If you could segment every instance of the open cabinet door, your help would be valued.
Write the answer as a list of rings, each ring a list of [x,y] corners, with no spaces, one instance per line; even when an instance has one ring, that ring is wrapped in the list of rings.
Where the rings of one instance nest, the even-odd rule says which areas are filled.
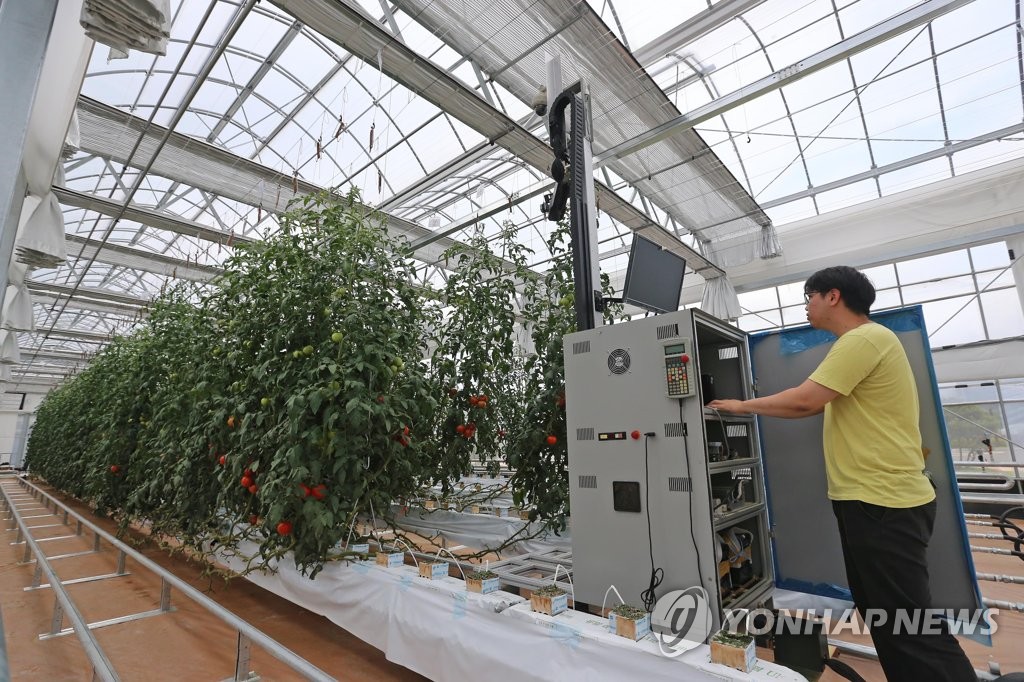
[[[822,444],[822,416],[800,419],[758,417],[777,587],[819,596],[850,599],[836,520],[828,496]],[[944,609],[983,609],[972,559],[921,308],[917,306],[873,315],[871,319],[895,331],[903,344],[915,376],[921,411],[920,424],[924,447],[931,452],[925,462],[937,487],[937,514],[928,556],[933,607]],[[807,327],[758,334],[750,337],[752,371],[757,395],[764,396],[798,385],[808,377],[826,355],[835,339],[834,335]]]

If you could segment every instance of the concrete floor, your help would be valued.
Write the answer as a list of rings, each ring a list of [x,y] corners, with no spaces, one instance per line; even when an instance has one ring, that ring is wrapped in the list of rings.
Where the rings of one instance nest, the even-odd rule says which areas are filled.
[[[313,614],[244,580],[224,581],[202,577],[200,567],[179,555],[171,556],[156,548],[142,546],[141,552],[334,677],[347,680],[382,682],[426,679],[410,670],[387,661],[380,652],[319,615]],[[227,625],[198,605],[172,592],[172,613],[93,630],[99,642],[123,680],[230,680],[234,671],[236,635]],[[74,634],[41,641],[38,635],[49,630],[55,596],[47,589],[24,591],[32,582],[34,564],[20,564],[25,545],[11,546],[15,533],[11,531],[0,545],[0,599],[12,679],[18,681],[92,680],[91,668]],[[158,608],[161,581],[128,559],[127,576],[68,586],[68,590],[88,623]],[[963,646],[977,669],[988,669],[989,660],[999,661],[1003,673],[1024,670],[1024,614],[1001,613],[993,649],[962,639]],[[52,563],[62,580],[115,572],[118,554],[107,546],[100,553],[58,560]],[[23,516],[40,515],[28,524],[42,527],[33,530],[36,540],[75,533],[44,509],[30,511],[40,503],[23,499],[17,502]],[[301,677],[255,646],[251,650],[251,667],[265,680],[293,680]],[[1009,556],[975,554],[978,572],[1023,575],[1024,562]],[[54,540],[41,545],[49,556],[92,549],[92,536],[87,532],[84,536]],[[1024,587],[1013,584],[982,582],[982,593],[989,598],[1018,602],[1024,601]],[[840,657],[870,682],[885,680],[877,663],[849,656]],[[0,483],[10,492],[20,488],[12,479],[0,479]],[[102,519],[93,519],[99,526],[112,533],[115,524]],[[86,506],[64,499],[72,509],[88,515]],[[1006,542],[974,540],[974,544],[1006,547]],[[825,682],[843,679],[828,670],[820,679]],[[857,643],[871,644],[866,636]]]

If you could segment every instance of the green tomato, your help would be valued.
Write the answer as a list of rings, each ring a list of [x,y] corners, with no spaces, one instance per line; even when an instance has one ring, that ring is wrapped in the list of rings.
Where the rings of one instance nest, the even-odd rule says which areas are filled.
[[[298,350],[294,350],[292,354],[294,358],[298,359],[302,357],[302,351]]]
[[[399,370],[398,366],[394,364],[393,364],[389,366],[390,369],[393,374],[397,374]]]
[[[302,351],[301,351],[303,355],[309,356],[313,354],[314,350],[313,346],[309,345],[307,345],[303,347]]]
[[[336,331],[332,333],[331,338],[332,342],[337,343],[341,343],[343,339],[343,335],[340,331]]]
[[[263,397],[260,402],[261,406],[265,407],[269,405],[271,400],[267,397]]]
[[[222,352],[220,347],[215,347],[212,351],[212,355],[215,357],[219,356]]]

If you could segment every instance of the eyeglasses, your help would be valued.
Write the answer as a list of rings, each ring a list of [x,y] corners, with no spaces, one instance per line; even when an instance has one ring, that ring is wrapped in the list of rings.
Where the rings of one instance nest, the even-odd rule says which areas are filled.
[[[805,303],[809,303],[810,299],[816,294],[821,292],[811,291],[809,292],[805,291],[803,295],[805,302]]]

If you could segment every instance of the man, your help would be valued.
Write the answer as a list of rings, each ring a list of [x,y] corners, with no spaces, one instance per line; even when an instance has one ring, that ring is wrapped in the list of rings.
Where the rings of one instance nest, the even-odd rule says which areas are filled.
[[[866,609],[885,609],[888,617],[883,625],[872,627],[871,634],[885,675],[889,681],[942,680],[977,680],[973,668],[954,637],[943,627],[942,635],[893,634],[894,609],[923,609],[932,607],[926,553],[936,514],[935,491],[923,472],[924,462],[919,424],[919,405],[913,374],[902,345],[895,334],[867,317],[875,298],[874,287],[864,275],[851,267],[837,266],[816,272],[804,283],[807,317],[812,327],[831,332],[839,338],[816,370],[801,385],[772,395],[746,400],[715,400],[708,406],[725,412],[787,418],[807,417],[824,412],[823,442],[829,494],[838,523],[847,574],[854,603],[862,618]]]

